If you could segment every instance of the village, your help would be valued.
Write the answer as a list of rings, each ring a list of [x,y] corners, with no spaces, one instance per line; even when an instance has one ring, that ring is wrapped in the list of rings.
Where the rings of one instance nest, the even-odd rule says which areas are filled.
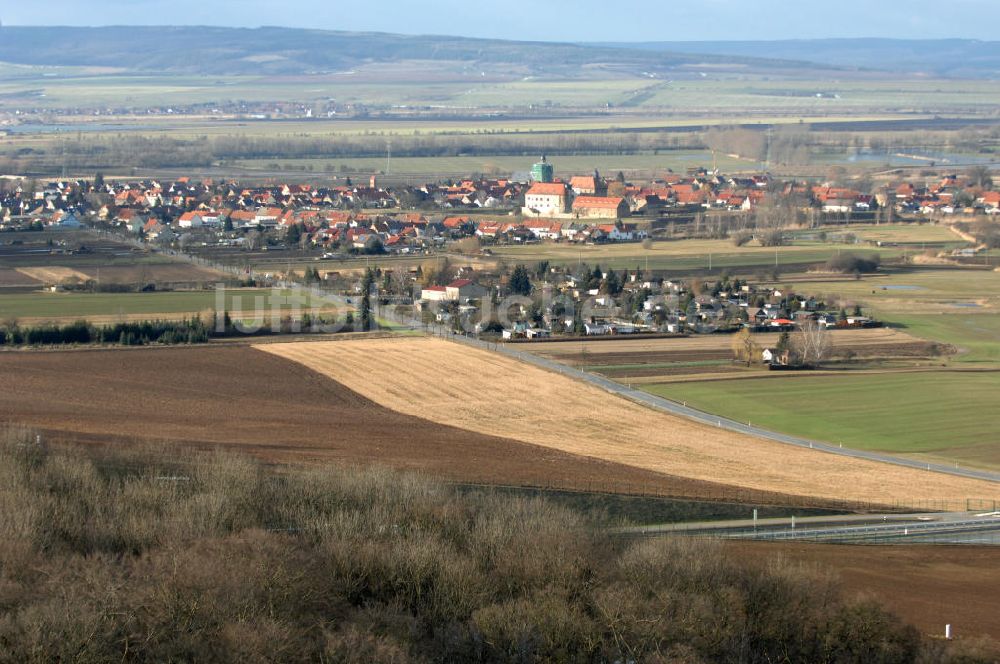
[[[483,245],[545,242],[592,243],[643,241],[670,223],[692,234],[703,230],[706,218],[731,220],[720,229],[731,234],[735,227],[762,232],[775,225],[847,223],[864,219],[889,222],[899,218],[926,219],[1000,214],[1000,192],[973,176],[953,174],[922,183],[911,179],[865,192],[834,182],[778,181],[767,175],[728,175],[700,168],[685,174],[666,173],[652,182],[628,183],[622,174],[608,179],[598,173],[557,179],[552,164],[544,157],[532,167],[529,180],[483,178],[410,186],[386,186],[374,174],[366,184],[345,182],[326,186],[307,184],[250,184],[181,178],[174,181],[74,180],[41,183],[8,175],[0,193],[0,231],[48,227],[77,228],[82,224],[116,228],[144,241],[163,245],[180,244],[227,245],[253,249],[278,246],[315,250],[326,255],[420,252],[473,236]],[[781,208],[784,216],[769,212]]]

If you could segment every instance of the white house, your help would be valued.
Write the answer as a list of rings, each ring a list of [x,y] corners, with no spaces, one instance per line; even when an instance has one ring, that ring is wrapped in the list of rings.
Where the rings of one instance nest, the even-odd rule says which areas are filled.
[[[420,295],[420,299],[426,301],[445,301],[449,299],[448,295],[447,288],[443,286],[430,286],[422,289]]]
[[[551,183],[537,182],[525,193],[525,204],[523,214],[531,216],[552,216],[565,213],[567,208],[567,191],[564,183]]]

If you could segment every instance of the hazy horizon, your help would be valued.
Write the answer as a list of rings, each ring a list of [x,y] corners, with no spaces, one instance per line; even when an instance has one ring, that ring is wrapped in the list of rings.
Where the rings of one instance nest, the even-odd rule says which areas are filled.
[[[992,0],[953,0],[948,9],[948,21],[941,20],[939,1],[919,0],[874,4],[866,0],[842,0],[833,12],[827,2],[804,0],[791,7],[782,0],[760,0],[753,9],[729,0],[705,0],[697,6],[668,6],[663,3],[638,0],[617,14],[605,3],[594,0],[554,0],[516,12],[498,13],[493,6],[448,0],[431,0],[420,5],[400,0],[383,0],[366,9],[352,7],[348,10],[315,0],[286,0],[279,10],[264,0],[216,0],[210,3],[192,0],[44,0],[29,7],[23,3],[0,4],[0,18],[5,26],[89,26],[198,26],[243,28],[280,27],[558,42],[770,41],[774,40],[840,38],[965,39],[995,41],[995,24],[1000,18],[1000,4]]]

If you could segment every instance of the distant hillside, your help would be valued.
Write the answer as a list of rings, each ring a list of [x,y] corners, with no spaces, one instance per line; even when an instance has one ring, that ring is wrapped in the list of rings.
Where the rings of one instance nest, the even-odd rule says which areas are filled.
[[[776,69],[798,68],[803,65],[757,56],[670,53],[662,48],[639,49],[569,44],[522,42],[435,36],[408,36],[377,33],[357,33],[281,28],[238,29],[215,27],[1,27],[0,32],[0,61],[31,65],[66,65],[116,67],[134,71],[213,74],[301,74],[337,71],[373,61],[385,62],[432,59],[487,64],[511,64],[530,68],[533,73],[557,72],[565,75],[565,69],[595,64],[646,73],[664,71],[688,64],[713,63]]]
[[[930,74],[939,76],[989,78],[1000,77],[1000,41],[989,42],[968,40],[825,39],[826,40],[667,42],[604,44],[598,46],[684,54],[701,54],[726,55],[750,58],[769,58],[781,60],[809,61],[830,66]]]

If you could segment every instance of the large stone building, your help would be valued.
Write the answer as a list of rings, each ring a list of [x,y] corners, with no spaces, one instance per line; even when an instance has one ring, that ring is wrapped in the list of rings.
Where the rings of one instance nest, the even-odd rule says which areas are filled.
[[[523,212],[526,216],[551,216],[563,214],[567,209],[568,194],[565,184],[560,182],[554,183],[536,183],[525,193],[525,204]]]

